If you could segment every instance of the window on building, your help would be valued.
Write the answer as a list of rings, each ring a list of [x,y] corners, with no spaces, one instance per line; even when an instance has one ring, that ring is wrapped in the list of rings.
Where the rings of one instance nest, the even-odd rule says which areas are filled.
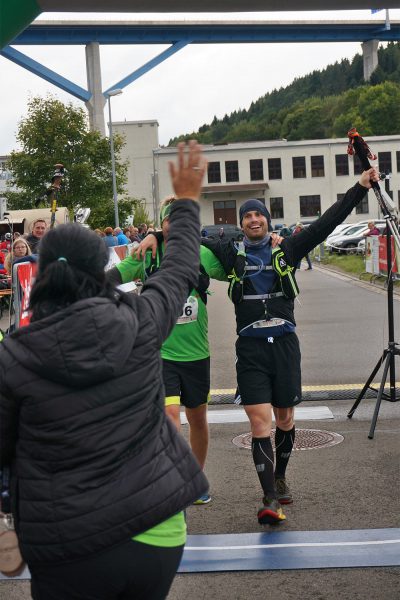
[[[390,151],[388,152],[379,152],[378,155],[378,159],[379,171],[383,173],[392,173],[392,164],[391,153]]]
[[[292,157],[293,171],[293,177],[296,178],[305,178],[306,176],[306,166],[305,157]]]
[[[312,177],[323,177],[325,176],[324,169],[324,157],[325,156],[322,155],[318,156],[311,156],[311,173]]]
[[[264,179],[263,166],[263,160],[261,159],[250,159],[250,177],[251,181],[262,180]]]
[[[344,176],[349,175],[349,171],[348,156],[347,154],[337,154],[336,156],[335,154],[336,174],[338,176]]]
[[[320,195],[309,195],[305,196],[300,196],[300,218],[306,217],[310,217],[319,216],[321,213],[321,202]]]
[[[283,202],[283,197],[273,197],[275,198],[270,198],[270,210],[271,218],[274,219],[283,219],[284,217]]]
[[[361,162],[358,156],[357,155],[353,155],[354,173],[354,175],[358,175],[362,173],[364,169],[363,168],[361,164]]]
[[[221,181],[220,163],[218,162],[209,162],[208,165],[208,183],[220,183]]]
[[[239,181],[239,174],[238,161],[225,161],[225,166],[226,182],[235,182]]]
[[[397,168],[397,172],[400,172],[400,151],[396,151],[396,156]]]
[[[269,159],[268,160],[268,170],[269,178],[270,180],[277,179],[282,179],[281,160],[280,158],[271,158]]]
[[[365,214],[369,213],[368,199],[368,195],[366,194],[358,205],[357,205],[355,210],[356,214]]]

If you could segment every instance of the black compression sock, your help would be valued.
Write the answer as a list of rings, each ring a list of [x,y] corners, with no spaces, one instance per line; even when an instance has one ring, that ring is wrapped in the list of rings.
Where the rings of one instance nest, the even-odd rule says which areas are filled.
[[[271,499],[276,498],[276,494],[274,478],[274,455],[270,437],[258,438],[252,437],[252,453],[254,462],[261,485],[265,496]]]
[[[276,463],[275,478],[284,478],[288,462],[294,445],[295,437],[295,425],[290,431],[284,431],[276,427],[275,438],[275,445]]]

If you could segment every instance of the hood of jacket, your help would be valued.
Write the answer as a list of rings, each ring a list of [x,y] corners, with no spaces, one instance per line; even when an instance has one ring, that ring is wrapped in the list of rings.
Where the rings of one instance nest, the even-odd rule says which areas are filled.
[[[117,301],[96,297],[79,301],[66,308],[16,331],[1,344],[0,351],[8,353],[25,367],[43,377],[59,383],[74,387],[88,386],[117,376],[124,370],[124,366],[132,350],[138,331],[138,319],[130,304],[131,300],[124,297]]]

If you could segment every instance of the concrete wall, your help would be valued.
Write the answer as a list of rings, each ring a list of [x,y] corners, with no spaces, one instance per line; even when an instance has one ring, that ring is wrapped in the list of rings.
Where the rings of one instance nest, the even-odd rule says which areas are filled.
[[[147,121],[121,122],[113,123],[113,131],[125,136],[126,144],[121,153],[121,158],[123,161],[128,160],[128,180],[126,189],[129,196],[139,199],[145,199],[147,212],[152,220],[154,215],[153,204],[152,182],[153,166],[153,149],[159,147],[158,134],[158,122],[155,120]]]

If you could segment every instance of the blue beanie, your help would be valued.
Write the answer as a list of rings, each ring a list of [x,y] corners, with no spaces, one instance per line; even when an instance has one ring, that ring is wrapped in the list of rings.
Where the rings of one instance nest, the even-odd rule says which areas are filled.
[[[245,201],[242,205],[239,210],[240,225],[242,225],[242,221],[245,213],[252,211],[257,211],[261,213],[267,219],[268,225],[268,230],[270,231],[272,230],[271,221],[271,217],[269,212],[263,203],[259,199],[253,198]]]

